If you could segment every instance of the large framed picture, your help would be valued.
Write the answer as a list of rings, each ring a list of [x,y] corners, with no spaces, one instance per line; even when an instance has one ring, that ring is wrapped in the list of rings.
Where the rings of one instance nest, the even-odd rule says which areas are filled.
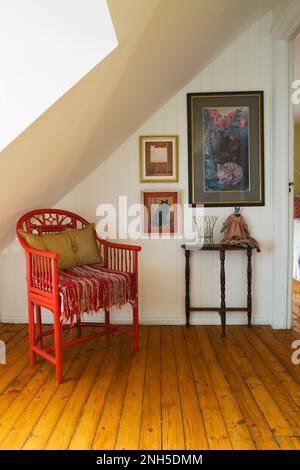
[[[188,116],[189,186],[189,203],[193,205],[201,204],[212,207],[217,206],[264,206],[264,178],[263,91],[244,92],[190,93],[187,96]]]
[[[143,219],[144,231],[145,234],[174,234],[178,233],[178,215],[179,193],[178,191],[161,191],[150,190],[146,191],[142,191],[142,202],[144,206],[144,215]]]
[[[178,136],[140,136],[140,182],[178,182]]]

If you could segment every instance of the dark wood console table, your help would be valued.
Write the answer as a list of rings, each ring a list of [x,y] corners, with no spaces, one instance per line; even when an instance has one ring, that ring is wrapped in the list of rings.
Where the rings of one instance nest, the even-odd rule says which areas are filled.
[[[221,318],[222,337],[225,337],[226,317],[226,312],[247,312],[248,320],[248,327],[251,327],[252,303],[252,264],[251,266],[252,250],[256,248],[235,246],[220,244],[215,244],[213,245],[205,245],[201,248],[195,249],[186,245],[182,245],[182,247],[185,251],[185,257],[186,261],[185,270],[185,301],[186,323],[186,327],[190,326],[190,313],[197,311],[214,311],[218,312]],[[220,290],[221,294],[220,301],[220,306],[216,307],[190,307],[190,255],[191,251],[219,251],[220,255]],[[225,281],[225,252],[245,251],[247,258],[247,307],[226,307]]]

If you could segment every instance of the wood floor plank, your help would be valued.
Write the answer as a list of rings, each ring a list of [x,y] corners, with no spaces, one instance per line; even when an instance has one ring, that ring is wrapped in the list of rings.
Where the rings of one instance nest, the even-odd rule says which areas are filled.
[[[247,339],[260,355],[261,359],[265,364],[276,376],[278,380],[287,391],[295,403],[300,407],[300,385],[284,366],[271,348],[269,348],[256,332],[255,333],[256,328],[251,328],[247,333]]]
[[[285,417],[281,412],[281,411],[273,397],[255,371],[252,366],[255,359],[251,358],[251,363],[237,344],[230,342],[230,336],[227,340],[228,347],[231,352],[232,358],[238,368],[242,371],[244,379],[247,384],[266,419],[273,433],[278,436],[287,435],[293,435],[293,431]]]
[[[117,336],[120,347],[118,354],[119,359],[112,378],[109,389],[95,435],[94,440],[91,447],[96,450],[109,449],[114,449],[115,447],[119,426],[120,416],[122,411],[127,385],[129,373],[134,354],[132,352],[132,342],[130,337]]]
[[[17,373],[11,383],[5,388],[0,395],[0,416],[2,416],[9,408],[15,400],[20,398],[19,397],[27,390],[27,386],[30,386],[30,382],[32,383],[36,378],[36,374],[39,372],[43,373],[45,371],[50,374],[51,366],[46,361],[42,360],[39,363],[32,367],[26,361],[23,368]],[[55,370],[53,364],[52,366],[53,374],[55,374]],[[28,355],[28,351],[26,355]]]
[[[84,344],[70,348],[70,351],[74,350],[74,358],[69,360],[69,364],[64,363],[66,369],[63,382],[56,390],[49,401],[47,405],[41,413],[39,418],[33,426],[32,429],[23,445],[22,449],[33,450],[44,449],[50,437],[53,430],[70,398],[77,383],[90,357],[93,353],[90,343],[84,343]],[[86,329],[86,334],[92,333],[93,330]]]
[[[110,341],[102,338],[64,350],[64,382],[58,387],[55,382],[55,367],[41,358],[34,368],[29,366],[27,325],[0,325],[0,335],[7,340],[8,364],[0,368],[0,449],[120,449],[164,449],[168,450],[193,449],[279,449],[299,450],[300,416],[300,368],[292,364],[290,343],[295,333],[271,329],[265,325],[248,329],[243,326],[227,327],[227,338],[221,338],[219,327],[194,326],[189,328],[176,326],[141,326],[140,352],[133,355],[131,338],[116,333]],[[68,338],[76,332],[65,332]],[[47,337],[44,344],[51,340]]]
[[[203,418],[208,444],[210,450],[231,450],[232,446],[227,431],[215,392],[214,385],[208,372],[206,359],[201,353],[195,329],[193,328],[186,328],[184,332],[186,339],[187,347],[197,391]]]
[[[20,348],[21,344],[23,346],[22,351],[26,346],[28,350],[28,340],[27,331],[22,329],[17,332],[14,332],[13,336],[7,341],[6,346],[6,365],[11,365],[20,355]]]
[[[216,351],[220,363],[224,371],[232,389],[235,394],[239,406],[247,424],[250,433],[255,444],[256,449],[261,450],[276,450],[278,447],[267,421],[253,396],[247,384],[244,380],[244,374],[243,369],[235,365],[231,350],[228,347],[229,337],[228,339],[229,332],[227,332],[227,338],[222,338],[215,333],[217,331],[208,329],[212,343]]]
[[[184,431],[183,426],[182,412],[177,373],[175,358],[175,349],[171,329],[167,327],[162,327],[161,331],[162,333],[161,359],[162,365],[162,447],[169,450],[176,449],[185,449]]]
[[[15,326],[21,326],[25,324],[21,323],[6,323],[0,322],[0,332],[5,329]]]
[[[52,374],[52,368],[50,363],[47,363],[44,368],[39,370],[28,383],[22,391],[9,407],[3,414],[0,419],[0,436],[3,440],[10,430],[12,426],[25,411],[29,404],[40,388],[47,380],[49,374]]]
[[[279,437],[277,438],[279,446],[283,450],[300,450],[300,438],[298,437]]]
[[[233,449],[237,450],[240,449],[255,449],[253,441],[238,404],[235,396],[220,365],[205,328],[196,327],[200,348],[207,361],[209,373],[214,385],[216,394],[223,417],[232,445]],[[219,335],[217,329],[214,334]]]
[[[28,346],[28,328],[21,328],[23,329],[19,329],[18,331],[13,337],[9,339],[6,345],[6,353],[14,349],[12,348],[18,348],[22,342],[26,341],[27,343],[27,348]]]
[[[28,367],[22,370],[21,372],[8,388],[0,395],[0,409],[1,413],[0,424],[0,442],[4,442],[3,441],[11,430],[11,427],[14,432],[15,423],[18,422],[19,418],[25,416],[32,401],[37,395],[39,391],[51,377],[55,378],[55,369],[53,365],[46,361],[40,359],[40,363],[33,367]],[[68,357],[72,354],[70,350],[64,351],[64,358],[67,363]],[[44,343],[47,345],[51,342],[51,338],[47,337]],[[16,382],[20,388],[15,390]],[[23,432],[25,428],[21,430]]]
[[[11,383],[0,395],[0,416],[8,409],[11,404],[17,397],[36,373],[36,369],[33,367],[25,367],[16,377]]]
[[[300,435],[300,410],[296,404],[291,398],[285,389],[280,383],[278,379],[266,365],[257,352],[252,347],[247,338],[247,330],[243,329],[232,329],[229,335],[229,340],[232,336],[236,342],[237,340],[238,352],[239,356],[243,355],[243,360],[250,365],[252,369],[248,368],[248,372],[254,373],[261,381],[266,388],[282,414],[288,423],[294,435]],[[237,352],[235,347],[233,345],[233,351]],[[286,435],[283,430],[280,435]]]
[[[7,328],[7,329],[0,333],[0,340],[4,341],[6,344],[6,348],[7,352],[11,348],[14,343],[12,340],[17,336],[17,342],[20,337],[24,337],[27,333],[28,328],[24,325],[11,325],[11,326]]]
[[[141,427],[139,448],[142,450],[152,450],[161,449],[162,444],[161,439],[161,420],[162,422],[161,408],[161,334],[159,326],[151,326],[149,329],[150,331],[148,347],[148,354],[146,368],[146,374],[144,388],[143,408],[142,410]]]
[[[0,397],[4,392],[7,387],[15,380],[23,368],[27,367],[29,363],[28,350],[27,330],[23,327],[15,330],[13,335],[6,344],[6,364],[1,365],[0,372]]]
[[[199,402],[193,374],[188,355],[184,333],[182,328],[173,326],[172,331],[174,340],[175,354],[177,369],[179,388],[181,400],[182,413],[186,450],[204,449],[208,449],[208,443],[204,426],[203,419]]]
[[[2,334],[3,335],[6,332],[10,330],[10,328],[14,325],[12,324],[6,324],[0,323],[0,339]]]
[[[300,370],[298,366],[292,363],[291,357],[292,355],[292,350],[291,352],[286,349],[277,338],[275,338],[271,332],[271,328],[262,328],[257,326],[253,330],[267,346],[273,353],[278,359],[284,367],[295,380],[300,385]]]
[[[31,401],[29,402],[24,410],[15,422],[11,422],[11,426],[9,431],[5,437],[3,435],[3,431],[1,431],[0,450],[4,450],[21,449],[25,441],[28,436],[49,402],[58,386],[56,382],[55,368],[45,361],[41,366],[40,371],[51,367],[51,370],[45,381],[32,397]],[[64,372],[66,374],[73,360],[80,348],[80,346],[75,346],[64,351]],[[34,378],[34,380],[37,380],[37,372]],[[23,400],[21,394],[19,399]]]
[[[112,335],[110,339],[109,349],[104,359],[102,367],[99,371],[97,377],[89,395],[88,399],[83,409],[69,446],[69,450],[87,450],[91,449],[97,427],[103,408],[113,374],[119,360],[116,335]]]
[[[28,350],[28,346],[26,338],[20,342],[19,348],[14,348],[10,356],[8,352],[9,359],[7,360],[7,364],[3,366],[3,371],[0,376],[0,394],[9,386],[22,370],[25,367],[30,367],[29,363]]]
[[[89,348],[91,353],[87,363],[84,368],[68,401],[45,447],[46,450],[63,450],[68,448],[80,415],[82,407],[84,406],[101,366],[106,353],[108,351],[109,345],[105,338],[98,338],[89,343]]]
[[[0,395],[0,416],[5,412],[22,391],[37,372],[39,370],[43,370],[47,363],[45,360],[37,356],[37,361],[36,366],[32,367],[26,362],[24,366],[15,377],[9,385],[4,389]],[[44,340],[44,346],[48,346],[52,341],[51,337],[47,336]],[[66,353],[68,349],[63,352],[64,361],[66,362],[67,358]],[[66,339],[70,340],[70,333],[64,335]],[[55,369],[52,365],[53,375],[55,375]],[[72,337],[76,336],[76,332],[73,332]],[[26,357],[28,357],[28,353],[27,351]]]
[[[139,448],[142,408],[144,395],[145,374],[145,370],[147,359],[149,332],[149,328],[140,327],[139,352],[134,355],[128,379],[128,383],[124,401],[123,411],[121,415],[118,434],[115,449],[118,450],[133,450]]]
[[[273,336],[274,336],[285,346],[288,351],[292,351],[292,350],[291,346],[294,341],[299,340],[300,340],[300,336],[299,333],[298,333],[293,330],[273,330],[272,328],[271,332]]]

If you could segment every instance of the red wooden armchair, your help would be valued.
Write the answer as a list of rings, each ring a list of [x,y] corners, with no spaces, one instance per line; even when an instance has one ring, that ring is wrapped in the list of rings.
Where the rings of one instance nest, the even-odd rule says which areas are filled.
[[[71,212],[55,209],[40,209],[26,213],[20,218],[16,228],[19,241],[25,250],[27,271],[28,311],[30,364],[35,365],[36,353],[56,366],[56,372],[57,384],[62,382],[63,372],[62,349],[89,340],[118,331],[133,337],[133,349],[135,353],[138,349],[138,296],[137,292],[138,274],[138,252],[142,249],[138,246],[114,243],[98,238],[99,248],[103,261],[103,271],[107,274],[112,273],[114,277],[129,275],[134,279],[135,286],[134,293],[128,300],[132,306],[133,312],[133,327],[131,331],[121,327],[110,324],[109,306],[105,306],[105,323],[81,322],[80,315],[76,317],[75,326],[78,332],[78,337],[67,342],[62,342],[62,330],[70,327],[62,323],[60,288],[60,272],[58,268],[58,261],[61,256],[57,253],[34,249],[30,247],[19,233],[20,228],[30,233],[41,234],[52,232],[58,233],[64,230],[82,228],[90,224],[85,219]],[[42,330],[41,313],[41,306],[53,312],[54,327],[47,330]],[[101,327],[100,331],[86,336],[82,335],[81,326]],[[54,335],[54,344],[43,348],[43,336]]]

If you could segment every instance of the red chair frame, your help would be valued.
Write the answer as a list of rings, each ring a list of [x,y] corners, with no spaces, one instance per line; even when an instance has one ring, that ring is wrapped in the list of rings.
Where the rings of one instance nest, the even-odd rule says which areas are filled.
[[[28,308],[29,342],[30,361],[31,365],[35,364],[37,354],[55,365],[57,383],[61,383],[63,378],[63,369],[62,350],[67,347],[93,339],[104,335],[108,336],[114,332],[118,331],[133,337],[133,351],[138,352],[138,293],[134,300],[130,301],[133,311],[133,327],[131,331],[110,323],[110,311],[105,308],[105,323],[82,322],[78,317],[74,326],[78,329],[78,337],[66,342],[62,342],[62,330],[70,326],[61,324],[61,318],[58,282],[58,261],[61,256],[57,253],[44,251],[31,248],[19,234],[19,229],[23,229],[31,233],[39,234],[53,232],[57,233],[67,229],[82,228],[89,224],[87,220],[76,214],[68,211],[56,209],[40,209],[26,213],[19,219],[16,229],[18,239],[25,251],[26,256],[27,276]],[[136,287],[138,283],[138,252],[142,250],[140,246],[115,243],[101,239],[97,236],[100,250],[104,263],[104,267],[114,271],[122,271],[134,273],[136,277]],[[54,327],[46,330],[42,330],[41,306],[53,312]],[[102,331],[86,336],[82,335],[81,326],[101,327]],[[43,348],[43,336],[54,335],[54,345]],[[53,351],[55,355],[50,354]]]

